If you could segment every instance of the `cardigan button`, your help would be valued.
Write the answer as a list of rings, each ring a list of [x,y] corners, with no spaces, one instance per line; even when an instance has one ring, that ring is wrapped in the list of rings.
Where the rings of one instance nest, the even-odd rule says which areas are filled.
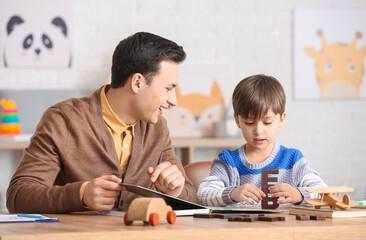
[[[125,203],[123,202],[125,201],[121,200],[120,205],[121,206]]]

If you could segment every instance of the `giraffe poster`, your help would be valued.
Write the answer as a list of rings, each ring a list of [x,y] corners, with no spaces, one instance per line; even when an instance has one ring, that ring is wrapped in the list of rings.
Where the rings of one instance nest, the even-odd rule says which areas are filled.
[[[295,99],[366,99],[366,48],[366,10],[362,9],[345,10],[337,9],[331,10],[295,10],[294,15],[294,93]]]

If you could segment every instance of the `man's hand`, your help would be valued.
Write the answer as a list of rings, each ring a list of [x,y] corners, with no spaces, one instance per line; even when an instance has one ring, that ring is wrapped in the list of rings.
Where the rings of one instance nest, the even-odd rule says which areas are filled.
[[[175,197],[179,195],[183,189],[185,181],[185,179],[182,173],[178,168],[176,165],[173,165],[169,162],[162,162],[154,168],[150,166],[147,170],[148,175],[149,173],[150,179],[154,184],[157,190],[169,195]]]
[[[99,211],[108,211],[112,209],[114,205],[115,201],[119,194],[125,188],[119,184],[123,180],[113,175],[105,175],[95,179],[87,184],[85,188],[83,198],[83,202],[91,209]]]
[[[303,201],[303,196],[298,189],[297,189],[293,187],[289,184],[285,183],[280,183],[273,186],[269,187],[269,191],[272,195],[272,197],[283,197],[286,199],[279,200],[278,203],[281,204],[288,203],[292,203],[294,204],[299,203]]]
[[[258,203],[264,196],[265,198],[265,193],[260,189],[256,186],[252,184],[244,184],[240,186],[235,188],[234,188],[230,195],[230,196],[232,200],[237,202],[244,201],[250,204],[254,204],[253,200]]]

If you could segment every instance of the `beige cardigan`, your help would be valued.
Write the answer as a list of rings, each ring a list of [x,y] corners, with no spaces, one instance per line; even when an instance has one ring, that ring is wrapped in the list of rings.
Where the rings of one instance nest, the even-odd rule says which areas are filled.
[[[112,174],[123,178],[123,182],[140,185],[149,188],[154,189],[146,171],[149,166],[155,166],[164,161],[168,161],[177,166],[183,173],[186,179],[184,190],[179,197],[185,200],[197,202],[196,192],[191,182],[186,176],[181,163],[174,153],[165,119],[161,116],[156,124],[149,124],[145,122],[138,121],[135,127],[135,135],[133,141],[133,148],[128,168],[124,175],[120,167],[112,137],[104,122],[102,115],[100,96],[101,88],[87,97],[77,99],[73,98],[59,103],[47,109],[42,117],[15,173],[12,178],[7,191],[7,207],[10,212],[49,213],[65,213],[86,210],[80,201],[79,192],[82,183],[107,174]],[[130,203],[137,195],[123,191],[119,200],[119,207],[126,210]]]

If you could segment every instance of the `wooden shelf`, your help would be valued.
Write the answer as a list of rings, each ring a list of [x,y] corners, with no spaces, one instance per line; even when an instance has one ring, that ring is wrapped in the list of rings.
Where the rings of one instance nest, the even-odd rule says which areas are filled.
[[[245,143],[245,140],[242,138],[172,138],[172,144],[175,148],[180,150],[182,155],[181,159],[183,166],[185,166],[193,162],[194,158],[194,150],[197,148],[215,148],[221,150],[227,148],[231,149],[235,149],[239,147]]]
[[[180,148],[185,147],[206,148],[219,148],[234,147],[238,147],[244,144],[244,138],[172,138],[172,143],[174,147]]]
[[[194,156],[194,150],[197,148],[216,148],[220,150],[225,148],[234,149],[239,147],[244,144],[244,139],[240,138],[172,138],[172,143],[175,148],[181,151],[183,157],[181,158],[183,166],[193,162]],[[23,150],[29,145],[29,140],[15,141],[0,139],[0,150]]]
[[[0,150],[23,150],[29,145],[29,141],[0,141]]]

